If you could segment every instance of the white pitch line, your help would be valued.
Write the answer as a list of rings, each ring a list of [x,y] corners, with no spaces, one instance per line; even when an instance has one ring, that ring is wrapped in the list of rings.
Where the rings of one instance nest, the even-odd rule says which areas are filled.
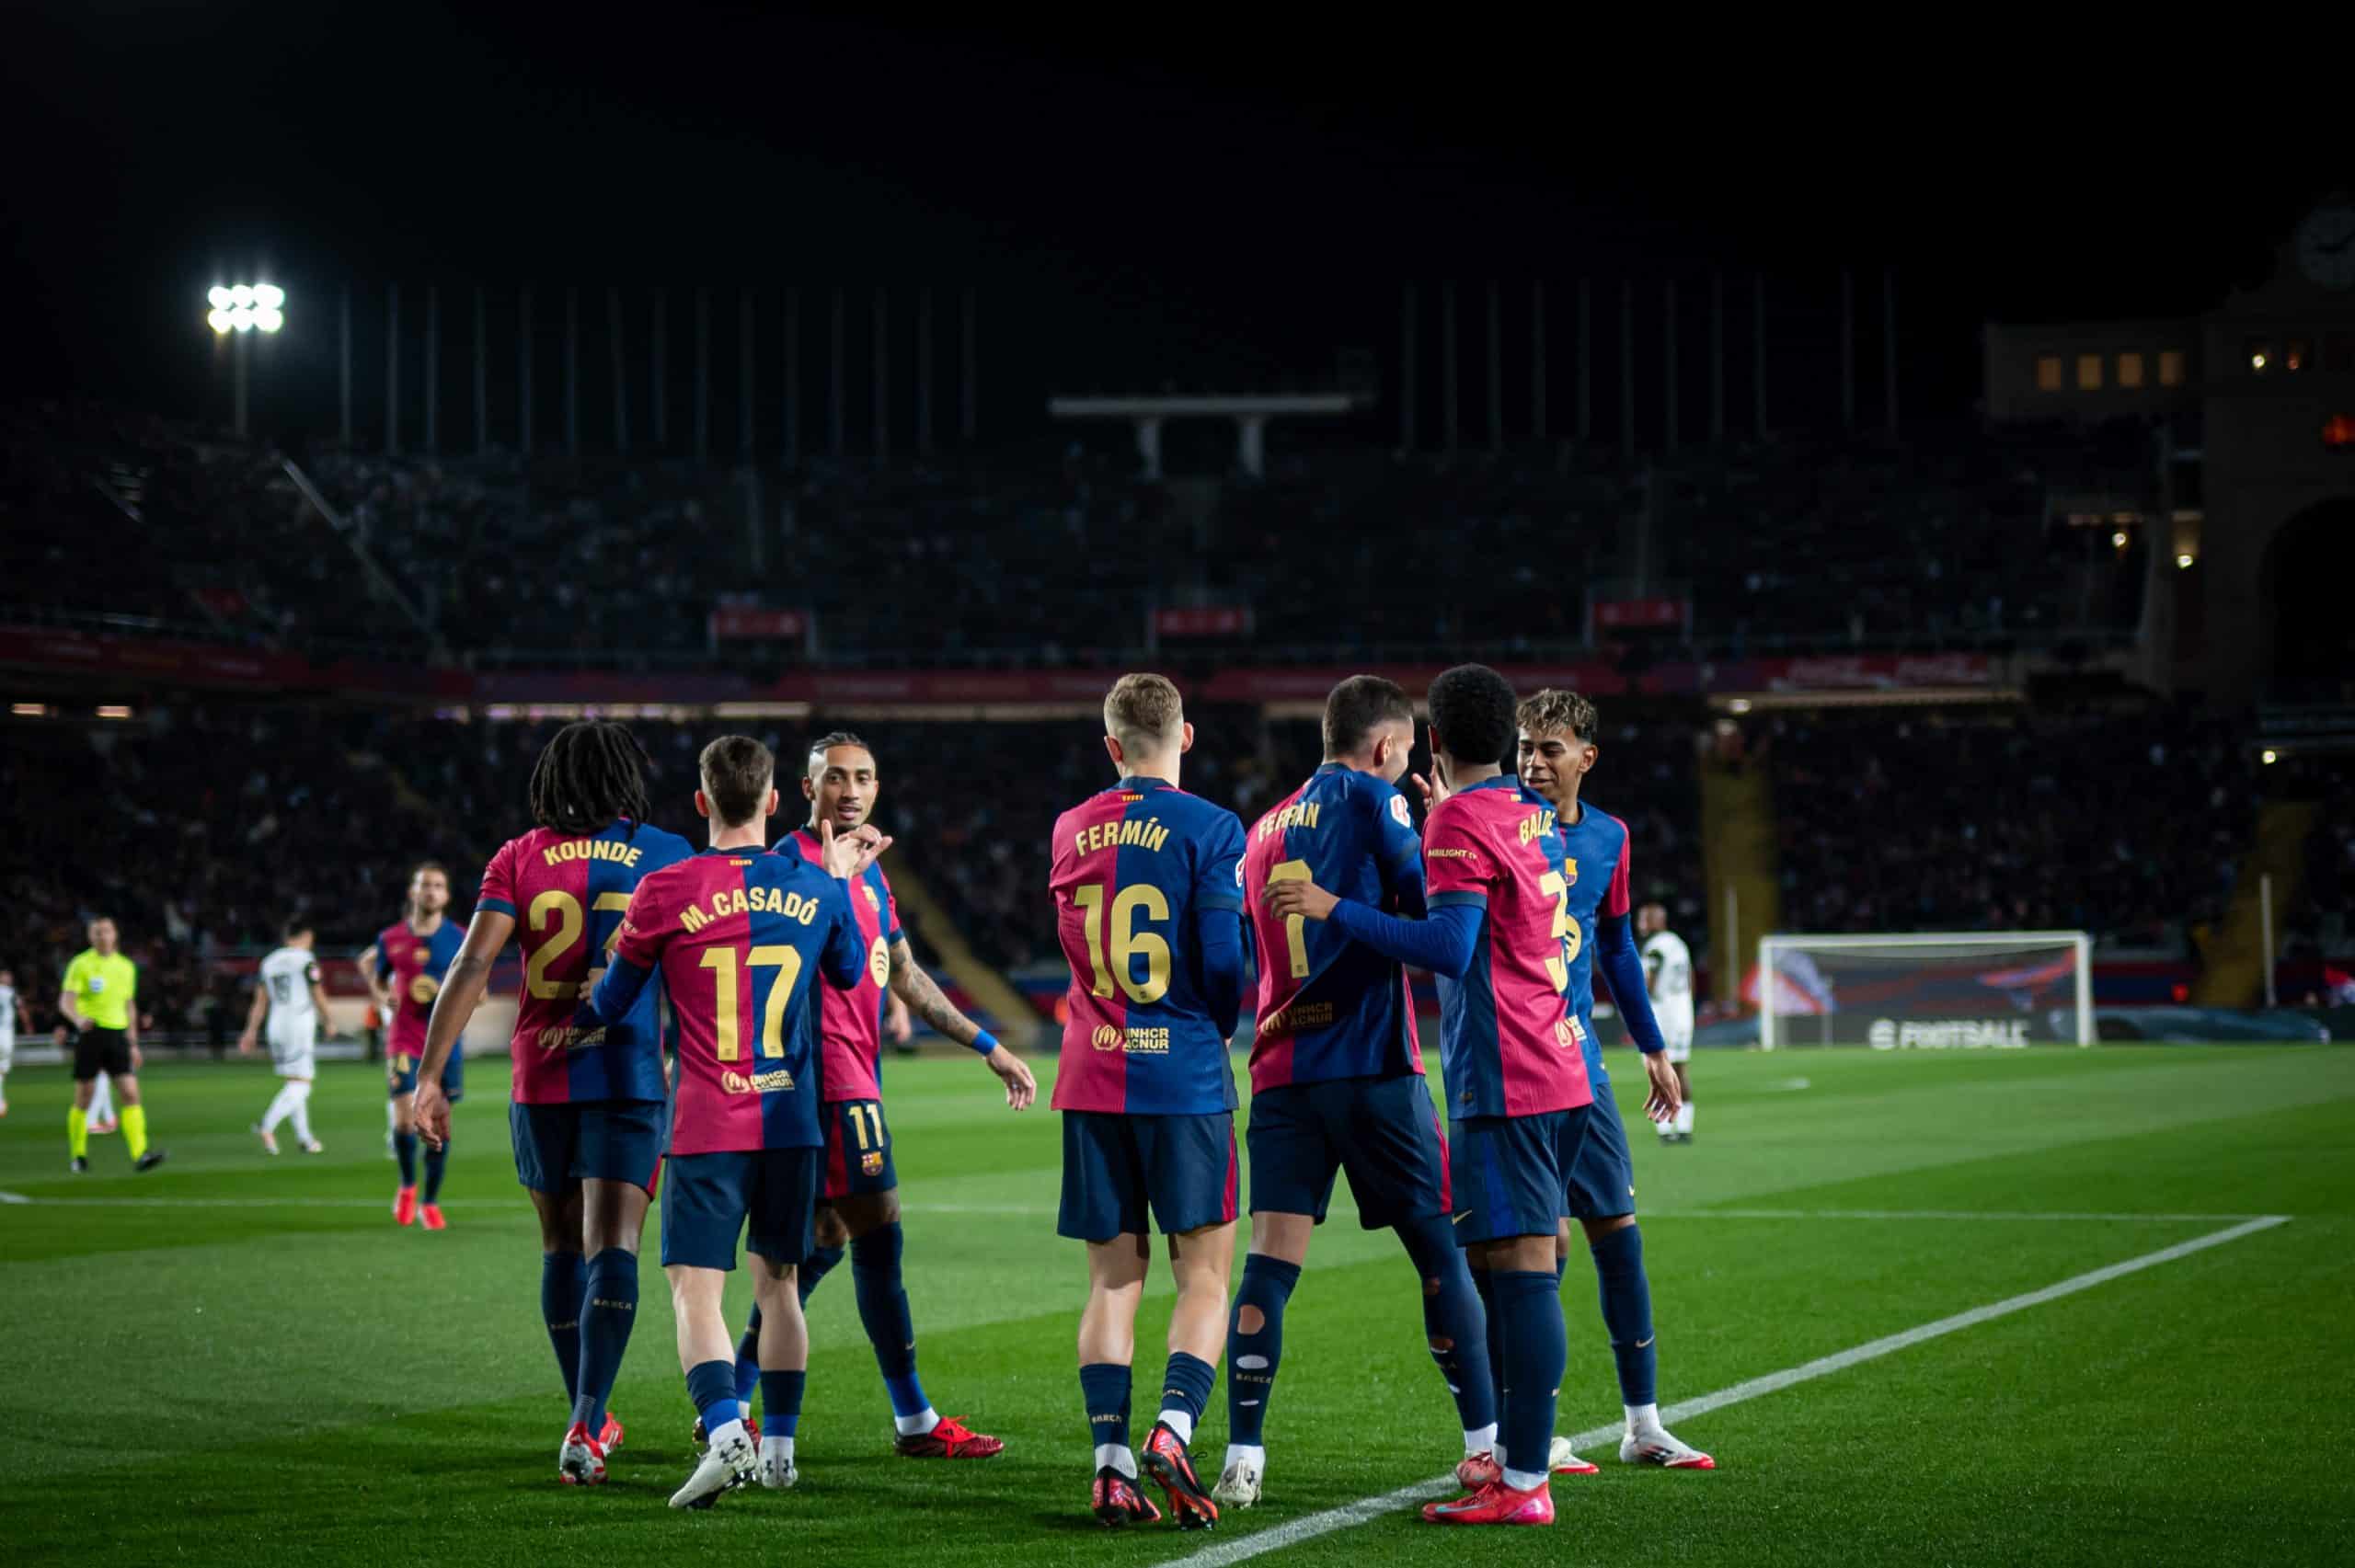
[[[1709,1209],[1664,1210],[1640,1216],[1645,1219],[1798,1220],[1835,1219],[1908,1221],[1912,1220],[2221,1223],[2257,1219],[2288,1218],[2236,1213],[2106,1212],[2074,1211],[2009,1211],[1717,1208]]]
[[[2288,1223],[2289,1216],[2259,1216],[2224,1230],[2065,1279],[2051,1286],[1985,1305],[1663,1408],[1662,1422],[1677,1422],[1769,1394],[2070,1295]],[[1452,1473],[1300,1518],[1270,1529],[1212,1546],[1178,1560],[1190,1568],[1221,1568],[1344,1529],[1457,1489]],[[1570,1444],[1579,1449],[1622,1436],[1622,1425],[1614,1423],[1573,1435]]]

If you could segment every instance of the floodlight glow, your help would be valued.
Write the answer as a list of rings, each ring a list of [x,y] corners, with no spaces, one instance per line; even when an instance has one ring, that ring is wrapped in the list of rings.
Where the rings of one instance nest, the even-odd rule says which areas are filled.
[[[241,307],[233,310],[230,314],[230,318],[233,328],[241,332],[250,330],[254,325],[254,313],[249,309]]]
[[[284,328],[286,292],[280,286],[270,283],[214,285],[206,295],[213,307],[205,320],[216,334],[255,331],[274,334]]]
[[[207,320],[208,324],[216,334],[225,334],[232,330],[232,320],[230,313],[224,308],[215,308],[208,314]],[[225,291],[215,292],[225,295]]]
[[[255,327],[263,333],[276,333],[282,327],[284,321],[282,313],[276,308],[265,306],[255,311],[253,315]]]
[[[263,283],[253,286],[253,295],[255,303],[263,308],[275,311],[282,307],[285,300],[284,291],[274,284]]]
[[[215,285],[208,292],[208,302],[217,311],[225,311],[233,302],[233,297],[230,290],[224,286]]]
[[[2261,761],[2268,765],[2271,765],[2279,760],[2279,753],[2275,750],[2268,749],[2261,753]]]
[[[2190,553],[2183,553],[2177,555],[2176,562],[2179,569],[2189,569],[2194,564],[2195,558]]]
[[[254,302],[254,291],[248,284],[233,285],[230,291],[233,305],[239,308],[249,307]]]

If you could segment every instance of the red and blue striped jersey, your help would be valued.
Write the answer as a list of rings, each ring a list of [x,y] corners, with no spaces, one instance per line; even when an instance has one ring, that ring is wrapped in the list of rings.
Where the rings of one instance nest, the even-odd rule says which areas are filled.
[[[1243,830],[1235,815],[1159,780],[1132,776],[1061,815],[1053,830],[1051,884],[1061,944],[1073,974],[1052,1104],[1055,1109],[1148,1115],[1197,1115],[1234,1109],[1236,1098],[1223,1032],[1209,1010],[1191,935],[1196,910],[1239,912]]]
[[[879,1098],[881,1026],[888,1002],[890,946],[902,938],[895,901],[879,863],[849,886],[851,910],[856,923],[865,968],[856,985],[849,990],[824,990],[821,998],[821,1035],[824,1055],[823,1098],[828,1103]],[[821,861],[823,847],[817,834],[805,825],[780,841],[776,853],[798,855],[814,865]]]
[[[1569,918],[1581,935],[1572,965],[1571,1004],[1583,1033],[1582,1048],[1590,1086],[1599,1101],[1609,1096],[1609,1081],[1601,1047],[1591,1025],[1593,979],[1591,956],[1587,950],[1602,920],[1627,918],[1631,910],[1630,833],[1624,821],[1581,800],[1578,820],[1556,823],[1564,843],[1566,876],[1571,894]],[[1628,1007],[1626,999],[1619,999],[1623,1016]]]
[[[1347,937],[1331,922],[1272,917],[1261,905],[1269,884],[1297,877],[1384,912],[1418,918],[1425,912],[1420,844],[1405,796],[1381,777],[1328,762],[1252,827],[1243,864],[1246,910],[1254,926],[1258,956],[1258,1024],[1249,1062],[1254,1093],[1287,1084],[1423,1072],[1411,995],[1403,966]]]
[[[1528,1116],[1592,1104],[1582,1047],[1591,1009],[1586,938],[1608,868],[1580,887],[1580,869],[1568,862],[1553,807],[1507,773],[1458,791],[1432,808],[1424,834],[1428,903],[1434,909],[1469,903],[1483,910],[1471,968],[1461,981],[1442,977],[1442,1062],[1452,1117]]]
[[[406,918],[380,932],[375,942],[377,979],[388,987],[394,1000],[393,1015],[386,1023],[388,1054],[415,1060],[423,1057],[428,1022],[448,968],[463,944],[463,933],[457,923],[442,917],[431,933],[419,934]]]
[[[821,984],[848,990],[864,973],[865,957],[843,884],[798,857],[747,849],[709,850],[646,876],[631,898],[606,976],[591,998],[585,1024],[603,1024],[626,1015],[653,972],[659,969],[678,1025],[668,1151],[676,1155],[822,1146],[820,1007],[810,992]]]
[[[511,1045],[513,1101],[527,1104],[606,1100],[660,1101],[665,1098],[659,1027],[660,988],[642,990],[629,1017],[614,1024],[599,1045],[579,1046],[573,1020],[592,969],[603,967],[604,952],[616,937],[632,893],[648,874],[693,856],[693,848],[678,834],[623,818],[588,837],[541,827],[505,843],[487,866],[476,909],[514,918],[525,969]]]

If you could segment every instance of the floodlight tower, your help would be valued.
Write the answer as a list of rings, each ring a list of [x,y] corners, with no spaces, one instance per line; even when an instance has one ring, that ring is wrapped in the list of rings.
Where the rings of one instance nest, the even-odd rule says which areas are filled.
[[[241,437],[247,433],[248,338],[255,332],[274,335],[284,326],[285,291],[272,283],[214,285],[206,295],[211,308],[206,319],[217,337],[233,338],[232,349],[234,389],[235,431]]]

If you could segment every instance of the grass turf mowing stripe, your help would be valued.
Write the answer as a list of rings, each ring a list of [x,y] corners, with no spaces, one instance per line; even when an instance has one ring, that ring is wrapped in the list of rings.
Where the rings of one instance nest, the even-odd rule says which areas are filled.
[[[2096,1288],[2099,1285],[2289,1223],[2288,1216],[2259,1216],[2229,1228],[2065,1279],[2055,1284],[1959,1313],[1666,1407],[1661,1413],[1662,1423],[1683,1420],[1835,1373],[1931,1340]],[[1220,1568],[1370,1521],[1384,1515],[1456,1490],[1453,1472],[1305,1517],[1259,1533],[1212,1546],[1180,1560],[1190,1568]],[[1579,1433],[1570,1441],[1579,1449],[1621,1436],[1621,1426],[1614,1424]]]

